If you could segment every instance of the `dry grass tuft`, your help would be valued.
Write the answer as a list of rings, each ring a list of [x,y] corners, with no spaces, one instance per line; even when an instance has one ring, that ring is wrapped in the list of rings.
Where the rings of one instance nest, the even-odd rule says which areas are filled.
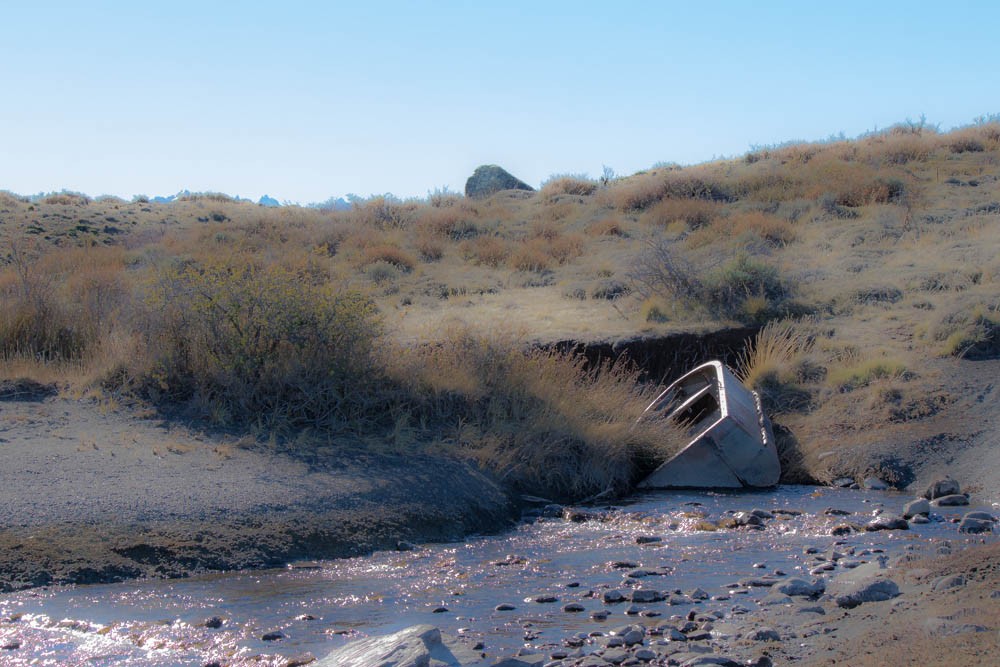
[[[512,253],[509,244],[503,239],[492,236],[480,236],[465,242],[461,245],[463,254],[477,264],[496,268],[502,265]]]
[[[867,386],[878,380],[905,378],[908,373],[907,367],[902,361],[885,356],[872,358],[865,355],[854,361],[843,365],[830,368],[827,377],[827,384],[838,392],[849,392],[859,388]]]
[[[378,262],[382,262],[392,265],[405,272],[412,271],[417,264],[417,259],[410,253],[397,246],[383,243],[378,245],[368,246],[364,248],[362,258],[360,264],[362,268]]]
[[[667,227],[672,223],[679,221],[683,222],[691,229],[696,229],[706,226],[722,214],[722,207],[719,203],[697,199],[665,199],[650,207],[644,217],[647,223],[662,227]]]
[[[615,217],[605,217],[589,224],[586,229],[586,233],[593,237],[607,236],[620,237],[626,237],[628,234],[621,220]]]
[[[598,186],[596,182],[581,176],[565,175],[560,176],[555,176],[551,178],[543,184],[539,192],[543,199],[551,199],[559,195],[569,195],[588,196],[593,194],[597,190]]]
[[[482,335],[461,327],[448,333],[444,341],[396,356],[390,374],[405,387],[413,402],[412,411],[427,423],[450,425],[455,440],[478,460],[524,492],[562,499],[576,499],[604,492],[619,493],[631,487],[637,479],[683,444],[683,436],[663,420],[636,424],[636,419],[657,390],[637,383],[639,370],[620,363],[587,370],[582,357],[562,353],[523,349],[510,334]]]
[[[801,381],[800,367],[805,357],[812,349],[814,340],[811,330],[814,325],[812,321],[793,321],[786,320],[769,322],[757,334],[752,345],[742,351],[738,356],[736,371],[738,377],[746,386],[759,389],[770,383],[782,384]]]

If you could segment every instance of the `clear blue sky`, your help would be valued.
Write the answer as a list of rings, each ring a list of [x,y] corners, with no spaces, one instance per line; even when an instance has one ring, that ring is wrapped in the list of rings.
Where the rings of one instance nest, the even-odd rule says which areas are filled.
[[[284,201],[313,202],[348,193],[420,196],[445,186],[458,191],[477,164],[497,163],[534,186],[557,172],[600,175],[604,164],[625,175],[662,161],[686,164],[745,153],[751,145],[856,134],[922,115],[945,130],[1000,111],[1000,60],[997,49],[1000,2],[614,2],[304,2],[134,2],[13,2],[3,5],[4,36],[0,43],[0,188],[24,194],[64,189],[122,196],[212,190],[255,199],[265,193]]]

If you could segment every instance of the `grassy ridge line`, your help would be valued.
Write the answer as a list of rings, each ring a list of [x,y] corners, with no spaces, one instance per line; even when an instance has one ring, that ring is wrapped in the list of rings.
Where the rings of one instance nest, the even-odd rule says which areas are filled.
[[[927,359],[990,357],[998,350],[1000,251],[1000,125],[988,124],[944,134],[908,125],[859,140],[758,150],[742,158],[685,168],[666,167],[600,184],[576,177],[555,178],[536,194],[505,192],[477,202],[445,193],[423,203],[374,198],[344,212],[287,207],[272,210],[218,195],[190,196],[166,205],[56,194],[34,202],[0,193],[0,228],[6,260],[0,275],[0,375],[53,380],[115,396],[137,396],[225,424],[252,421],[260,429],[299,433],[302,428],[396,442],[403,446],[447,443],[473,453],[523,487],[574,496],[625,486],[669,438],[638,434],[630,423],[648,392],[622,367],[587,374],[576,358],[528,352],[522,336],[492,334],[519,330],[507,296],[587,336],[623,329],[634,335],[780,320],[811,344],[751,376],[789,420],[828,420],[835,409],[854,411],[854,424],[919,421],[947,407],[952,399],[921,372]],[[791,443],[785,452],[803,478],[829,476],[807,443]],[[552,324],[535,317],[519,324],[537,339]],[[399,348],[392,340],[416,332],[426,344]],[[620,477],[606,471],[624,460],[631,462]],[[443,333],[441,324],[456,317],[466,322]],[[575,467],[580,460],[594,460],[597,471]]]

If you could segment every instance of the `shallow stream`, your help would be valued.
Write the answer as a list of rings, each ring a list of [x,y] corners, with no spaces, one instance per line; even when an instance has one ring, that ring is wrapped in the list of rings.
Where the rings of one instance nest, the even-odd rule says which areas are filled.
[[[354,638],[385,633],[423,622],[465,639],[490,656],[510,654],[522,647],[556,647],[563,637],[595,629],[591,611],[607,610],[607,628],[635,621],[625,610],[645,616],[684,614],[695,605],[751,609],[767,589],[742,585],[748,579],[776,573],[804,576],[818,563],[808,549],[827,552],[848,542],[854,553],[836,564],[839,569],[882,555],[893,556],[908,550],[933,550],[941,543],[983,539],[960,534],[952,520],[974,507],[939,508],[929,523],[902,530],[857,533],[845,538],[830,536],[831,527],[846,522],[863,524],[881,511],[898,515],[911,496],[888,492],[789,486],[759,493],[665,492],[640,495],[627,505],[586,509],[591,518],[580,522],[551,517],[527,522],[504,534],[470,539],[462,543],[421,546],[412,551],[376,553],[367,557],[296,565],[287,569],[210,575],[181,580],[156,580],[107,585],[45,588],[0,596],[0,647],[2,665],[203,665],[216,661],[223,665],[284,665],[309,653],[319,658]],[[669,601],[640,605],[603,603],[602,591],[636,587],[666,591]],[[759,508],[773,514],[761,529],[739,528],[709,531],[703,523]],[[714,599],[694,602],[686,595],[699,587]],[[583,612],[563,611],[567,603],[580,603]],[[222,620],[221,627],[206,627],[207,618]],[[277,639],[262,640],[267,633],[280,633]],[[513,610],[496,611],[499,604],[511,605]]]

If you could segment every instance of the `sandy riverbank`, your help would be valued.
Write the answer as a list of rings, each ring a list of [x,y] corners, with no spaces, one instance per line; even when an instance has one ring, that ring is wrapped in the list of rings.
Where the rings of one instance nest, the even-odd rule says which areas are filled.
[[[506,488],[468,463],[438,455],[318,443],[288,447],[199,430],[183,424],[61,396],[31,385],[0,391],[0,505],[6,509],[0,522],[0,591],[59,583],[95,583],[142,577],[175,577],[203,571],[281,566],[293,560],[340,557],[395,547],[402,541],[444,540],[500,530],[517,515]],[[951,366],[940,382],[956,399],[951,408],[927,420],[887,426],[876,431],[842,430],[826,439],[855,459],[892,460],[912,474],[911,492],[920,493],[930,479],[951,474],[982,503],[1000,503],[1000,414],[996,411],[999,394],[993,382],[1000,360]],[[811,422],[800,426],[804,432],[821,428]]]
[[[400,542],[456,539],[471,533],[496,531],[508,523],[515,512],[501,486],[466,463],[438,456],[365,451],[344,446],[318,446],[293,453],[271,444],[224,436],[210,436],[174,423],[142,418],[125,410],[104,410],[92,402],[42,394],[10,395],[0,402],[1,504],[5,509],[0,527],[0,591],[57,583],[91,583],[152,576],[181,576],[200,571],[282,566],[297,559],[338,557],[397,547]]]

